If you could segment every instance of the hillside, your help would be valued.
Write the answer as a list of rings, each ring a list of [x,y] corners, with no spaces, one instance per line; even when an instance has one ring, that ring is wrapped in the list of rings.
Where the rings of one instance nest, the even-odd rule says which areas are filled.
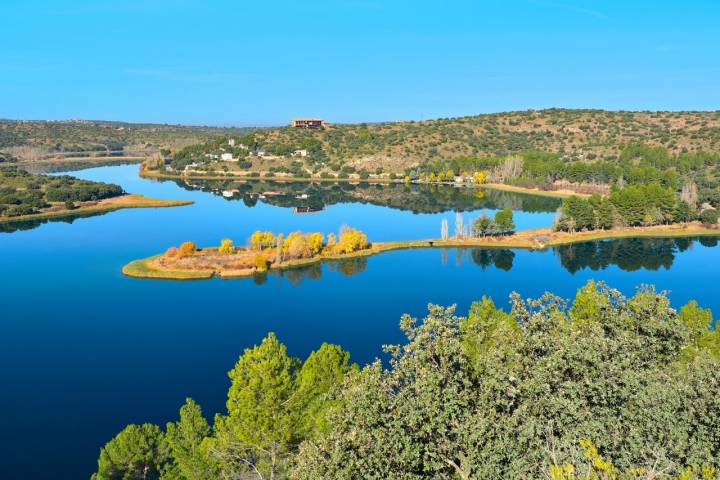
[[[238,136],[232,149],[221,138],[177,152],[176,159],[172,166],[177,170],[185,168],[189,163],[206,164],[228,152],[240,163],[240,170],[296,173],[344,172],[350,174],[364,170],[372,174],[384,172],[399,174],[429,164],[461,158],[477,158],[500,157],[522,152],[536,151],[555,154],[564,160],[615,160],[628,145],[640,144],[665,150],[670,155],[699,151],[720,152],[720,112],[613,112],[597,110],[551,110],[514,112],[415,122],[344,125],[332,125],[319,131],[288,127],[255,130],[251,135]],[[228,162],[217,162],[210,170],[234,170]]]
[[[26,162],[49,161],[63,161],[67,159],[80,158],[146,157],[157,155],[161,149],[175,150],[222,135],[237,135],[250,130],[245,128],[226,128],[154,124],[139,124],[103,121],[26,121],[0,120],[0,163],[5,158],[10,159],[14,156],[17,160]]]
[[[560,153],[575,158],[592,158],[617,155],[623,145],[640,141],[676,152],[699,150],[720,151],[720,112],[616,112],[597,110],[548,109],[536,111],[521,111],[432,120],[345,125],[333,125],[324,130],[311,131],[287,127],[256,129],[256,140],[270,153],[288,154],[295,149],[303,148],[322,153],[322,157],[332,162],[348,163],[358,169],[397,171],[426,162],[468,156],[500,156],[515,152],[534,150]],[[23,160],[35,160],[56,156],[87,156],[88,152],[98,152],[107,155],[119,152],[144,156],[155,154],[162,148],[178,151],[183,147],[223,136],[243,135],[253,129],[130,123],[99,121],[20,121],[0,120],[0,151],[11,153]]]
[[[640,141],[650,145],[664,147],[673,152],[700,150],[720,150],[720,112],[616,112],[597,110],[548,109],[537,111],[520,111],[424,121],[333,126],[323,131],[309,131],[287,128],[268,130],[261,135],[262,142],[272,147],[287,145],[292,148],[311,139],[318,142],[331,160],[346,159],[354,166],[372,171],[379,167],[389,171],[397,171],[421,162],[468,156],[500,156],[516,152],[534,150],[565,154],[574,158],[590,158],[617,155],[623,145]]]

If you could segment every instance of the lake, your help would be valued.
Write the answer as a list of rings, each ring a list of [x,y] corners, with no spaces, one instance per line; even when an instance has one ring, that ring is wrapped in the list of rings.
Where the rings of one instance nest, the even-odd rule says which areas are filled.
[[[122,276],[121,267],[131,260],[151,255],[190,239],[201,245],[217,245],[223,237],[243,244],[254,230],[337,232],[343,223],[364,230],[372,241],[439,237],[441,219],[447,219],[452,233],[458,208],[467,224],[482,213],[492,214],[499,208],[513,208],[518,229],[550,226],[559,203],[551,198],[452,187],[290,184],[268,182],[236,183],[224,181],[154,181],[138,178],[136,165],[98,167],[72,173],[81,178],[119,183],[128,191],[160,198],[194,200],[193,206],[157,209],[129,209],[72,221],[36,222],[4,227],[0,237],[2,312],[0,323],[0,368],[2,425],[0,471],[4,479],[34,479],[87,478],[95,469],[99,448],[129,422],[163,424],[176,418],[177,410],[188,395],[200,403],[208,417],[223,409],[228,383],[227,373],[244,350],[273,330],[293,355],[304,357],[324,341],[341,344],[360,365],[382,354],[381,345],[403,341],[397,324],[403,312],[422,317],[428,303],[455,304],[463,315],[472,301],[488,294],[504,307],[513,289],[525,297],[538,296],[547,290],[567,297],[589,279],[603,280],[630,296],[639,284],[656,284],[678,307],[691,299],[720,312],[720,253],[716,239],[650,239],[591,242],[542,251],[463,249],[429,249],[394,251],[349,262],[336,262],[254,278],[229,280],[177,281],[139,280]]]

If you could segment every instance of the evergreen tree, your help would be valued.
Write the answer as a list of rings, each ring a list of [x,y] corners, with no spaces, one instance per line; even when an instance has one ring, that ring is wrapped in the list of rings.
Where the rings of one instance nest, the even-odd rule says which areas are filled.
[[[141,425],[130,424],[126,427],[101,449],[98,464],[98,471],[92,475],[92,480],[145,480],[158,479],[162,470],[171,460],[163,432],[158,426],[148,423]]]
[[[279,342],[274,334],[270,333],[260,345],[246,350],[229,374],[231,381],[227,403],[227,415],[217,415],[214,422],[215,437],[210,450],[219,461],[222,474],[230,477],[240,475],[244,472],[251,472],[274,479],[283,471],[285,462],[293,442],[293,413],[288,406],[293,390],[293,374],[299,363],[287,355],[285,346]]]
[[[495,225],[498,231],[503,234],[509,233],[515,229],[515,225],[513,219],[513,213],[511,209],[506,208],[499,211],[495,213]]]
[[[176,478],[184,480],[210,480],[217,477],[218,473],[210,459],[204,442],[206,438],[210,436],[211,430],[209,424],[202,414],[200,406],[188,397],[185,403],[180,409],[178,422],[171,422],[166,425],[166,438],[174,463],[174,474],[164,473],[162,479]]]

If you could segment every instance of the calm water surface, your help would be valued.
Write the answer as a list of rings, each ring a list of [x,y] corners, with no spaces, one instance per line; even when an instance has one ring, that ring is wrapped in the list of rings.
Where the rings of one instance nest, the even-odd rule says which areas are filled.
[[[154,254],[185,240],[213,246],[226,236],[242,244],[255,229],[336,231],[344,223],[364,230],[372,241],[438,237],[441,219],[447,218],[452,232],[456,216],[449,203],[456,202],[467,221],[505,206],[528,210],[515,212],[517,228],[535,228],[550,225],[558,202],[521,196],[489,194],[481,199],[466,191],[361,187],[280,187],[271,184],[235,185],[199,181],[190,186],[170,181],[156,182],[137,178],[137,166],[112,166],[75,172],[78,177],[119,183],[128,191],[157,197],[195,200],[195,205],[177,208],[125,210],[73,221],[21,226],[29,229],[0,234],[1,299],[0,322],[0,425],[0,477],[7,479],[86,478],[93,472],[99,448],[128,422],[164,423],[173,419],[187,395],[197,399],[209,416],[223,408],[228,382],[226,374],[245,348],[259,342],[268,331],[275,331],[293,355],[304,357],[324,341],[338,343],[350,351],[355,362],[364,363],[381,354],[381,344],[403,341],[397,320],[405,312],[421,317],[428,303],[455,304],[463,314],[472,301],[488,294],[505,306],[510,292],[517,289],[523,296],[538,296],[547,289],[566,297],[590,278],[602,280],[630,295],[638,284],[651,283],[669,292],[676,307],[693,298],[719,312],[720,251],[715,240],[632,240],[590,243],[541,252],[519,250],[437,249],[397,251],[351,262],[330,264],[253,279],[178,282],[128,279],[119,270],[129,260]],[[293,214],[292,206],[326,207],[314,214]],[[261,193],[278,190],[281,195],[258,198]],[[217,193],[224,191],[233,198],[227,199]]]

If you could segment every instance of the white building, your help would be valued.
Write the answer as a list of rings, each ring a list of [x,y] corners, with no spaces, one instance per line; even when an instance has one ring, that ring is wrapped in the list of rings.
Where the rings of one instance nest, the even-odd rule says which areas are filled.
[[[231,138],[231,139],[228,140],[228,145],[232,147],[234,147],[236,143],[235,140]]]
[[[300,150],[295,150],[292,154],[293,157],[306,157],[308,153],[306,149],[298,149]]]
[[[257,152],[257,156],[260,157],[264,157],[266,154],[267,153],[263,150],[258,150]]]
[[[231,161],[233,160],[232,153],[223,153],[221,156],[221,160],[226,161]]]

